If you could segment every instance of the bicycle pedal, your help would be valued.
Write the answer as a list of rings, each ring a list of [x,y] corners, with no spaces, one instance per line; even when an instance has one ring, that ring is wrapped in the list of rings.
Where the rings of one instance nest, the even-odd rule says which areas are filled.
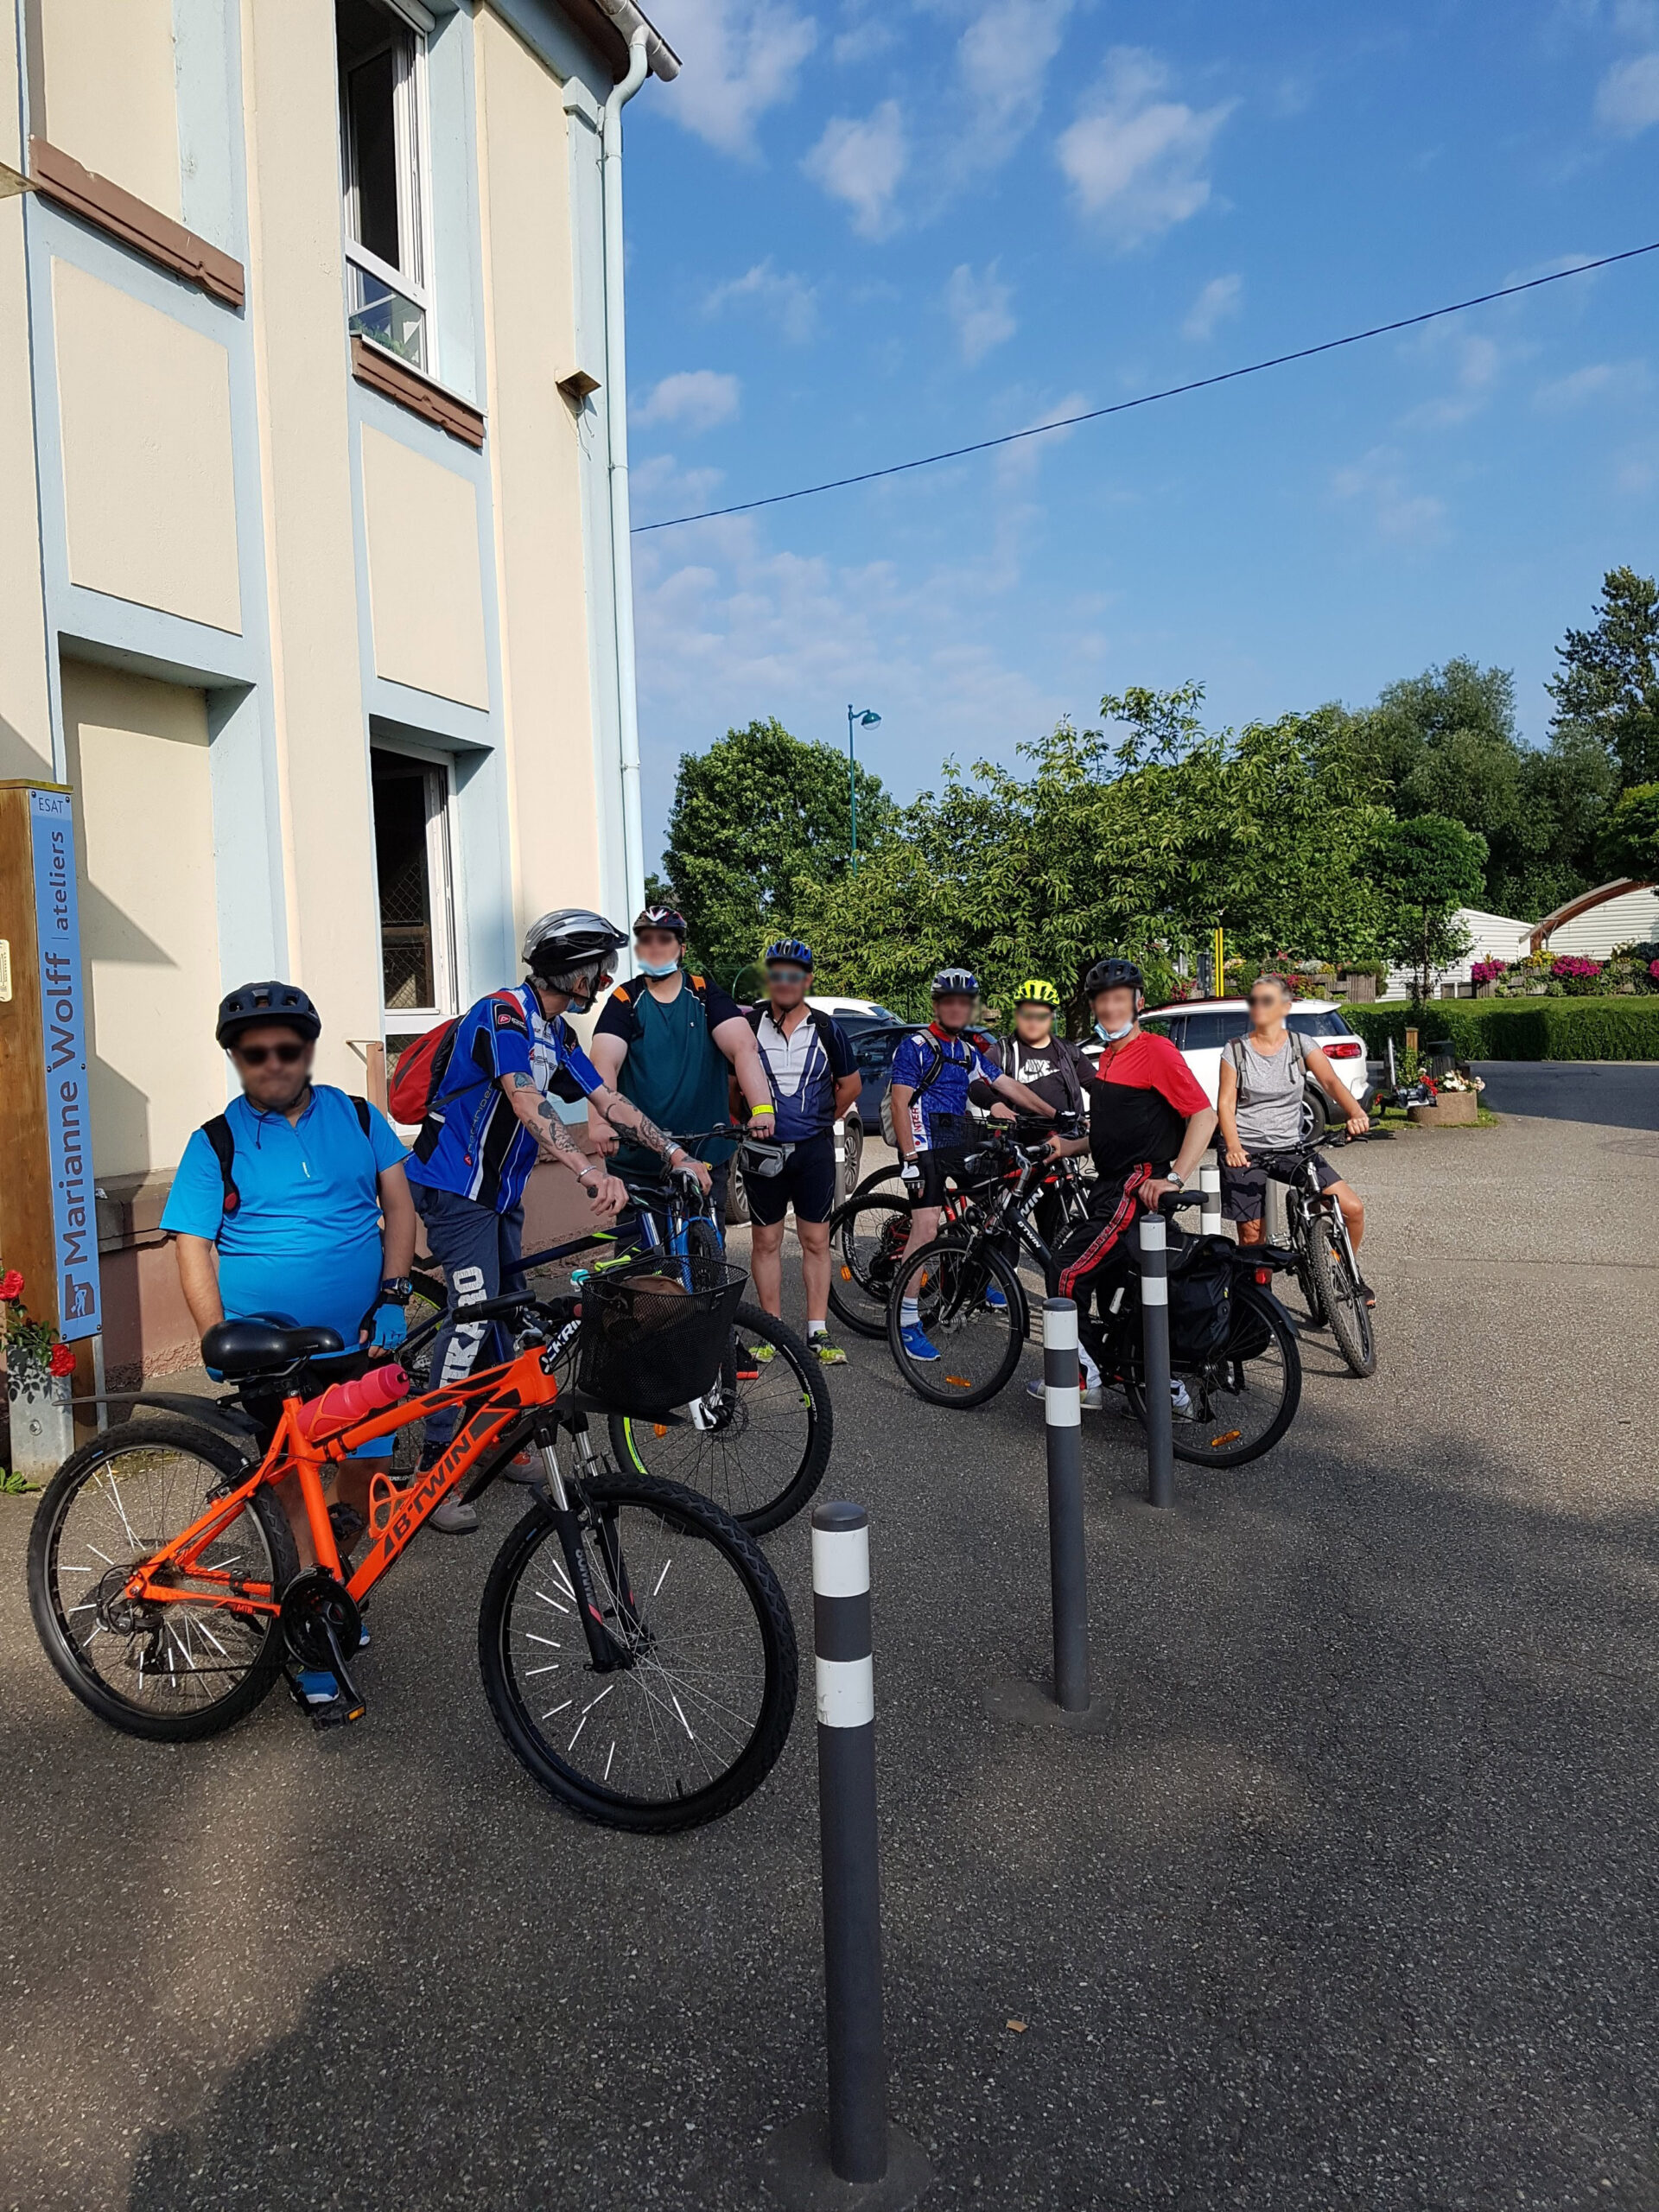
[[[308,1709],[313,1727],[320,1732],[349,1725],[361,1719],[366,1713],[366,1702],[361,1699],[353,1700],[340,1694],[327,1707]]]

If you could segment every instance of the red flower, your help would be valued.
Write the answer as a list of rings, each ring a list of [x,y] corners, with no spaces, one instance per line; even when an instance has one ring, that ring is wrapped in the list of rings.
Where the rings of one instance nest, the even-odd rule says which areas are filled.
[[[53,1346],[48,1361],[49,1372],[54,1376],[62,1377],[73,1374],[75,1365],[75,1355],[72,1346],[60,1341]]]
[[[5,1271],[3,1276],[0,1276],[0,1302],[15,1303],[19,1300],[24,1287],[24,1279],[18,1270],[12,1268]]]

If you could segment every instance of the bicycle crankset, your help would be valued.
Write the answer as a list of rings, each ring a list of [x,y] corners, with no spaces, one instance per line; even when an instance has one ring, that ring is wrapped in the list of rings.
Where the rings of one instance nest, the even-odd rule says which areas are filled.
[[[289,1650],[303,1667],[331,1671],[339,1681],[350,1706],[360,1708],[362,1704],[347,1672],[346,1655],[358,1652],[361,1633],[360,1613],[348,1590],[323,1567],[314,1567],[297,1576],[283,1592],[280,1611],[280,1620]]]

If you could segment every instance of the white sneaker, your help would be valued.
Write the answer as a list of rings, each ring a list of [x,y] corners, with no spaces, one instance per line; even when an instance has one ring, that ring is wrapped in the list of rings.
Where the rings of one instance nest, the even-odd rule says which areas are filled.
[[[1172,1378],[1170,1388],[1173,1415],[1178,1420],[1191,1421],[1197,1417],[1190,1395],[1184,1382],[1178,1378]]]
[[[1103,1403],[1103,1389],[1099,1382],[1079,1386],[1080,1406],[1085,1409],[1099,1409]],[[1033,1379],[1027,1384],[1027,1395],[1042,1402],[1046,1395],[1046,1386],[1040,1379]]]

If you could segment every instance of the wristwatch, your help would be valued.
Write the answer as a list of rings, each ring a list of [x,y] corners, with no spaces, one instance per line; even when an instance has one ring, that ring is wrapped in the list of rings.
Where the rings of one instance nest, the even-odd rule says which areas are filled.
[[[1172,1168],[1164,1179],[1173,1184],[1179,1190],[1184,1191],[1185,1187],[1185,1178]]]
[[[406,1276],[385,1279],[380,1285],[379,1302],[406,1306],[413,1294],[414,1286],[411,1279]]]

